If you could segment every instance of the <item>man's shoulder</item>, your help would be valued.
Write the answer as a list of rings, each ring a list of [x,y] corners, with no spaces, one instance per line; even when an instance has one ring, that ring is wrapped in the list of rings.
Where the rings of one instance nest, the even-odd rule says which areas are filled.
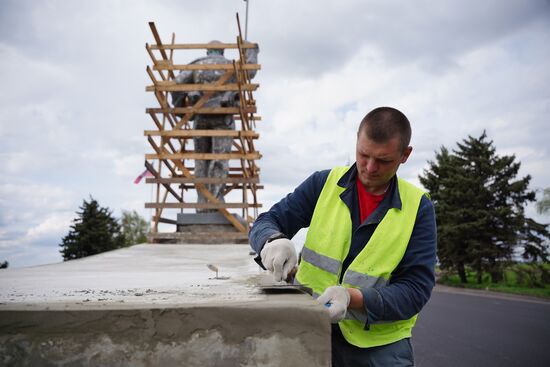
[[[429,193],[423,188],[410,181],[397,176],[398,188],[401,190],[405,189],[413,191],[419,194],[428,199],[429,202],[430,200],[431,202]]]
[[[416,184],[412,182],[409,180],[405,179],[398,175],[396,175],[399,185],[405,185],[410,188],[416,190],[420,191],[425,192],[425,190]]]
[[[330,181],[336,183],[338,186],[347,187],[350,181],[350,177],[353,177],[353,172],[354,166],[337,166],[330,169],[327,169],[320,171],[315,172],[311,177],[316,176],[323,180],[323,185],[328,181],[330,176]]]
[[[311,186],[320,187],[324,186],[331,171],[331,169],[326,169],[324,170],[316,171],[311,174],[302,184],[303,185]]]
[[[326,179],[332,170],[333,169],[323,169],[325,170],[316,171],[310,176],[312,177],[324,177]]]
[[[399,194],[404,190],[409,190],[420,196],[420,200],[418,208],[418,214],[425,212],[426,210],[433,211],[433,204],[429,193],[423,188],[411,182],[400,177],[397,177],[398,186]]]

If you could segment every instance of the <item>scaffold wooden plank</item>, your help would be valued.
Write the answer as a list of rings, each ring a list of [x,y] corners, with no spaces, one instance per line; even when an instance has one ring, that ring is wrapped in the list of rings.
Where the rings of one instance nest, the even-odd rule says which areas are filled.
[[[174,184],[189,183],[203,183],[207,184],[230,183],[241,183],[256,184],[259,182],[259,178],[257,177],[227,177],[223,178],[215,177],[204,177],[186,178],[182,177],[164,178],[146,178],[146,183]]]
[[[186,50],[193,49],[238,49],[239,45],[236,43],[220,43],[216,44],[204,43],[199,43],[173,44],[169,44],[165,45],[156,43],[158,45],[151,45],[151,48],[157,50],[186,49]],[[242,44],[240,48],[257,48],[259,44],[255,43],[248,42]]]
[[[182,114],[186,113],[207,114],[236,114],[240,113],[239,108],[235,107],[221,107],[209,108],[179,107],[172,108],[147,108],[145,113],[161,113]],[[243,109],[248,113],[256,113],[256,107],[250,106]]]
[[[207,70],[232,70],[232,64],[173,64],[167,60],[159,60],[154,63],[153,69],[157,71],[164,70],[179,70],[177,71],[186,70],[194,71]],[[260,70],[262,65],[258,64],[243,64],[242,67],[243,70]]]
[[[178,92],[201,91],[239,91],[239,85],[234,83],[226,84],[221,85],[212,83],[208,84],[178,84],[174,81],[158,81],[155,85],[151,85],[146,87],[147,92],[161,91],[166,92]],[[256,91],[260,84],[245,84],[241,86],[242,90],[249,91]]]
[[[236,137],[234,138],[245,137],[255,139],[259,139],[259,133],[252,131],[221,130],[171,130],[165,131],[151,130],[147,130],[143,132],[145,136],[154,136],[177,137],[195,137],[199,136],[210,137]]]
[[[145,204],[145,208],[160,209],[221,209],[219,208],[227,209],[250,208],[258,208],[262,207],[262,204],[256,203],[222,203],[220,202],[214,203],[163,203],[147,202]]]
[[[214,160],[224,160],[239,159],[254,160],[261,159],[261,155],[259,152],[237,153],[205,153],[186,152],[182,153],[164,153],[158,154],[152,153],[144,155],[146,159],[160,159],[181,160],[185,159]]]

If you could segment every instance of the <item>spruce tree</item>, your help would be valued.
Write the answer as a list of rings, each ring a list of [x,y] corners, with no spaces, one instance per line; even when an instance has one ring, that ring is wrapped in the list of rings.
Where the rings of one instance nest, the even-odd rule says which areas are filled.
[[[528,202],[535,200],[535,192],[528,189],[530,176],[516,179],[521,164],[515,161],[515,156],[498,156],[492,141],[487,140],[487,136],[484,131],[479,138],[470,137],[457,144],[458,148],[451,153],[444,147],[437,153],[435,162],[430,161],[427,169],[419,176],[420,181],[431,194],[436,211],[439,238],[438,243],[438,255],[443,268],[454,268],[458,273],[462,282],[466,282],[465,264],[471,267],[476,271],[478,283],[482,281],[483,271],[490,272],[493,283],[502,280],[502,263],[512,259],[517,246],[523,245],[524,249],[529,249],[527,256],[532,256],[534,248],[539,248],[536,240],[546,235],[543,229],[546,227],[525,216],[524,207]]]
[[[62,240],[60,253],[65,261],[84,257],[119,248],[124,247],[125,242],[120,226],[108,208],[101,207],[96,200],[90,197],[90,201],[83,200],[83,204],[80,208],[81,212],[77,212],[78,217],[74,219],[69,232]]]
[[[456,170],[457,166],[454,162],[456,158],[450,154],[447,148],[441,146],[441,151],[436,154],[435,161],[428,161],[429,168],[424,171],[424,176],[420,176],[420,181],[425,188],[429,191],[435,207],[438,231],[438,257],[442,268],[447,269],[455,269],[463,282],[466,282],[466,272],[465,267],[469,261],[467,248],[464,245],[467,237],[461,238],[464,232],[460,231],[461,205],[462,200],[455,190],[446,189],[455,186],[463,176]]]

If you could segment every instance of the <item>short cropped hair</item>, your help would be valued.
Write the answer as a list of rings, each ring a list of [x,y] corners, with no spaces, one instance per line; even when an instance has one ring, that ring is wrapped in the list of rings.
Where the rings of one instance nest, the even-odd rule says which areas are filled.
[[[363,131],[365,132],[368,138],[377,143],[385,143],[397,136],[399,137],[401,151],[404,152],[409,145],[411,137],[411,130],[410,123],[406,116],[403,113],[396,109],[391,107],[378,107],[367,114],[361,122],[358,131],[358,135]]]

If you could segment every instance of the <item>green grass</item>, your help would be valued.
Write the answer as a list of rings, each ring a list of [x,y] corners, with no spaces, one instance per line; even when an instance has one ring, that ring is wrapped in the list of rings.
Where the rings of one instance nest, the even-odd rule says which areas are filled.
[[[550,264],[539,265],[523,264],[509,264],[505,269],[503,281],[498,283],[492,283],[488,273],[483,274],[481,283],[477,283],[476,273],[471,270],[467,271],[467,283],[461,283],[457,274],[442,274],[438,282],[439,284],[464,288],[479,289],[515,294],[539,297],[550,299],[550,282],[548,278],[550,273]]]

